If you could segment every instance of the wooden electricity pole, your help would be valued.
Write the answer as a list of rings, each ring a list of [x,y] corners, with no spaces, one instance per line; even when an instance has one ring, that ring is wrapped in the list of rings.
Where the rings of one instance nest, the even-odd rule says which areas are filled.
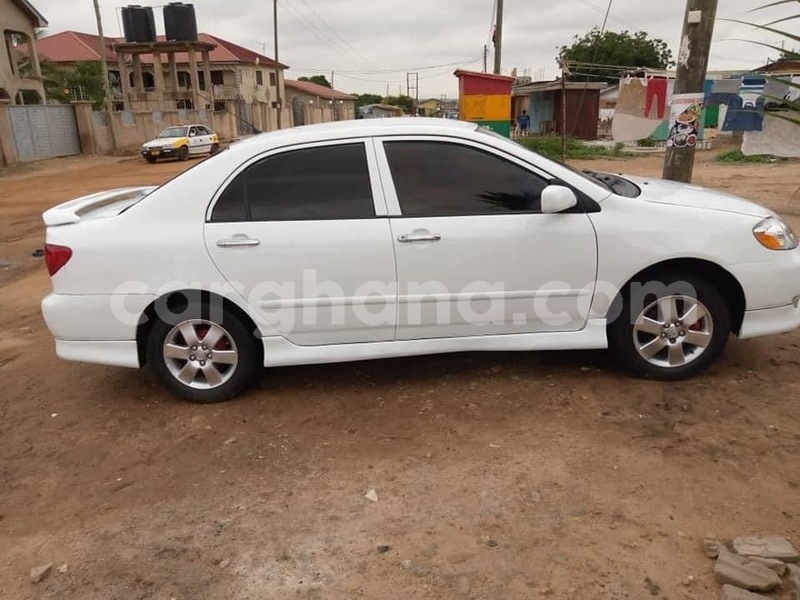
[[[674,94],[696,93],[703,94],[716,15],[718,0],[687,0],[686,8],[678,60],[677,74],[674,89]],[[663,173],[663,178],[686,183],[691,182],[695,156],[695,146],[687,145],[683,147],[667,147]]]
[[[105,99],[104,105],[108,121],[108,125],[112,144],[112,152],[116,152],[117,148],[115,130],[113,120],[113,102],[106,53],[106,46],[99,4],[98,0],[93,0],[97,28],[99,41],[99,51],[101,59],[101,66],[103,78],[103,87]],[[124,60],[124,56],[120,56],[120,60]]]
[[[277,117],[277,129],[282,129],[282,99],[280,89],[280,70],[279,55],[278,32],[278,0],[273,0],[273,14],[274,36],[274,53],[275,67],[276,89]]]
[[[494,54],[494,74],[501,74],[502,54],[503,15],[503,0],[497,0],[497,5],[496,22],[494,36],[495,53]]]

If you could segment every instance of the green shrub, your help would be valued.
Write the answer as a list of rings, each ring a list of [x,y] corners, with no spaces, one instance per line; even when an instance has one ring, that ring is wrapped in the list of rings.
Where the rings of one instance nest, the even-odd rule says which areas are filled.
[[[624,149],[624,144],[618,143],[612,148],[601,145],[588,144],[582,141],[572,138],[566,138],[566,159],[589,159],[609,157],[622,157],[631,156]],[[533,136],[518,139],[517,142],[529,149],[551,159],[561,160],[561,138],[557,136]]]
[[[717,162],[730,163],[737,163],[741,162],[746,163],[769,163],[776,162],[781,159],[771,155],[752,155],[750,156],[743,154],[741,150],[732,150],[719,154],[716,158]]]

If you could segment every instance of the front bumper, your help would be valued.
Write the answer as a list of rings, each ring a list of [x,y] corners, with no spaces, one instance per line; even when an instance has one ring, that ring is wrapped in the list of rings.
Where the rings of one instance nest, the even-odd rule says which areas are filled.
[[[177,156],[176,150],[170,147],[171,148],[157,149],[141,149],[140,152],[143,157],[148,158],[148,157],[155,158],[168,158]]]
[[[739,335],[739,339],[745,339],[788,332],[800,327],[800,297],[790,305],[774,308],[759,310],[746,311],[744,317]]]

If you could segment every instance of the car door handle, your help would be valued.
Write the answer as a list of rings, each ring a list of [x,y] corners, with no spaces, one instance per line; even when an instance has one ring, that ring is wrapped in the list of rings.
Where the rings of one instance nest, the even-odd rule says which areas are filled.
[[[244,236],[237,236],[227,239],[221,239],[216,242],[217,246],[223,248],[256,246],[260,245],[260,240],[251,238]]]
[[[405,234],[401,235],[397,238],[399,242],[403,243],[426,242],[434,242],[442,240],[441,235],[437,234],[423,233],[413,233],[409,234]]]

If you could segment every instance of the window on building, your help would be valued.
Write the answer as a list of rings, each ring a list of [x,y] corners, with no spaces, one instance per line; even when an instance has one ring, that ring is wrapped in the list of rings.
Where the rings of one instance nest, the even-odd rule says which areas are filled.
[[[504,214],[516,212],[541,212],[541,192],[548,184],[547,180],[511,162],[493,154],[470,146],[445,142],[397,141],[384,144],[403,216],[458,216]]]
[[[239,174],[223,192],[212,212],[211,221],[295,221],[369,218],[375,216],[373,200],[365,149],[363,143],[356,143],[303,149],[286,152],[263,159]]]
[[[12,72],[16,77],[22,79],[33,78],[38,75],[32,52],[31,40],[27,33],[9,30],[5,30],[4,35],[7,53]]]
[[[42,104],[42,98],[39,92],[35,90],[23,89],[24,90],[19,90],[16,96],[16,104],[23,105],[33,105]]]
[[[213,85],[223,85],[224,81],[224,75],[223,71],[217,70],[213,70],[215,71],[211,71],[211,81]]]
[[[192,86],[191,81],[191,76],[189,72],[183,71],[178,71],[177,75],[178,83],[179,88],[184,89],[191,89]]]
[[[257,85],[263,85],[263,73],[261,70],[257,70],[256,73],[256,81]]]
[[[276,73],[274,72],[270,72],[269,77],[269,85],[273,87],[277,86],[276,85]]]

